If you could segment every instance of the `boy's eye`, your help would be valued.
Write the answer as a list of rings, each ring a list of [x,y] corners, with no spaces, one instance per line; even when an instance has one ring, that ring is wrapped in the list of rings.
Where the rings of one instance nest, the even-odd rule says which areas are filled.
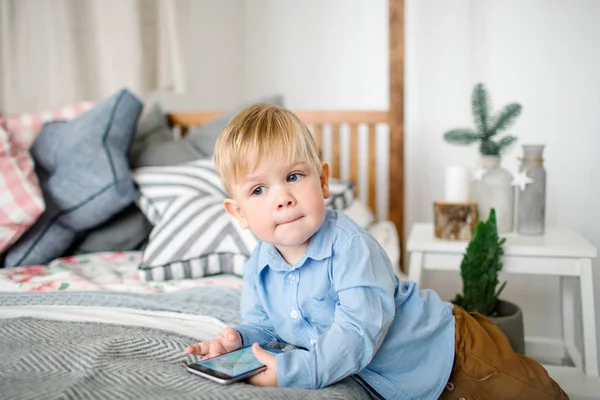
[[[254,188],[252,191],[252,195],[259,195],[263,194],[264,190],[264,187],[262,186],[261,186]]]
[[[295,182],[301,179],[301,174],[297,173],[292,173],[294,174],[290,174],[287,179],[289,183],[290,182]]]

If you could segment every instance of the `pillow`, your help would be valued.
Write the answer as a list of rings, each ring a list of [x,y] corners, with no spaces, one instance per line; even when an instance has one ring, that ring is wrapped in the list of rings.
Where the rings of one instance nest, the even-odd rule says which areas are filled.
[[[224,273],[242,275],[244,265],[259,241],[250,230],[242,230],[236,220],[225,211],[223,201],[227,195],[214,168],[213,159],[204,159],[185,164],[161,167],[147,167],[138,169],[133,172],[133,177],[138,187],[138,195],[137,204],[154,226],[143,252],[142,261],[139,267],[140,279],[145,281],[193,278]],[[332,195],[328,201],[330,209],[335,205],[342,207],[355,186],[350,182],[335,181],[331,188]]]
[[[253,102],[240,105],[222,116],[202,126],[189,128],[187,135],[181,139],[175,139],[169,129],[164,114],[159,105],[157,105],[149,111],[148,118],[154,132],[148,136],[146,140],[140,142],[132,149],[131,162],[131,168],[137,168],[151,166],[166,166],[191,162],[212,155],[216,138],[232,116],[240,110],[251,104],[258,102],[265,102],[283,106],[283,98],[277,95],[259,99]]]
[[[236,221],[225,211],[223,204],[226,194],[214,169],[212,160],[204,159],[186,164],[163,167],[149,167],[137,169],[133,173],[133,178],[138,186],[138,205],[149,220],[155,224],[144,250],[139,268],[141,281],[153,281],[201,277],[223,273],[242,275],[244,265],[258,241],[250,231],[241,229]]]
[[[63,120],[68,121],[80,115],[94,106],[95,102],[85,101],[52,110],[39,111],[33,112],[10,115],[5,118],[6,127],[14,136],[14,144],[17,148],[26,150],[30,148],[42,128],[43,124],[49,122],[56,120]]]
[[[218,118],[201,126],[189,128],[187,136],[183,140],[187,142],[205,156],[212,156],[217,137],[232,117],[240,111],[249,106],[256,103],[267,103],[280,106],[284,106],[284,98],[280,95],[274,95],[254,100],[250,102],[239,105]]]
[[[24,150],[20,150],[15,146],[13,137],[0,125],[0,253],[4,252],[11,245],[35,222],[45,209],[42,193],[36,176],[34,172],[34,163],[29,153]]]
[[[61,255],[76,241],[78,235],[104,222],[135,200],[135,188],[131,179],[127,156],[142,104],[139,100],[126,90],[122,90],[70,122],[54,122],[45,125],[32,147],[31,152],[36,163],[36,172],[40,181],[47,206],[46,210],[38,220],[7,252],[5,262],[8,267],[31,264],[44,264]]]
[[[203,158],[203,154],[197,150],[187,142],[175,139],[166,119],[165,115],[159,104],[154,103],[140,120],[137,132],[130,153],[130,164],[132,168],[136,168],[148,166],[162,166],[183,163]]]
[[[390,259],[396,272],[400,270],[400,257],[401,259],[399,237],[395,226],[393,222],[388,220],[389,221],[382,221],[376,222],[370,225],[367,230],[378,242],[384,250]]]
[[[326,206],[334,210],[345,210],[355,201],[355,187],[353,182],[349,180],[330,179],[328,183],[330,190],[330,197],[324,201]]]
[[[112,251],[126,251],[137,250],[141,248],[148,238],[153,226],[135,204],[135,202],[115,215],[110,219],[102,224],[86,232],[83,237],[66,255],[72,255]]]
[[[162,109],[159,104],[154,103],[147,106],[147,109],[139,119],[136,133],[131,146],[129,157],[131,166],[134,167],[149,165],[155,165],[151,157],[149,160],[145,150],[153,143],[163,143],[173,141],[174,139],[172,132],[168,125],[166,117]]]
[[[373,213],[362,200],[357,198],[349,204],[349,206],[343,209],[344,213],[360,226],[364,229],[368,229],[375,221],[375,217]]]
[[[87,231],[84,235],[64,256],[105,251],[113,251],[136,250],[146,241],[152,228],[150,223],[136,205],[132,203],[124,210],[115,215],[102,224]],[[139,118],[135,135],[132,141],[129,157],[130,166],[151,165],[156,163],[155,157],[164,157],[164,152],[160,151],[155,154],[149,154],[145,149],[152,143],[158,143],[172,141],[173,136],[161,107],[156,103],[146,104]]]

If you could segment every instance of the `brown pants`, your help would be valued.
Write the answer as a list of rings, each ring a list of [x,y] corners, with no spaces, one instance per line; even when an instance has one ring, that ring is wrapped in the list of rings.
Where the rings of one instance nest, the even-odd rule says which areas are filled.
[[[514,352],[507,338],[492,321],[478,313],[469,313],[456,305],[453,312],[456,321],[455,342],[455,359],[452,372],[445,390],[441,395],[440,399],[455,400],[489,400],[516,399],[533,400],[568,399],[568,397],[556,382],[550,378],[546,370],[537,362],[527,357]]]

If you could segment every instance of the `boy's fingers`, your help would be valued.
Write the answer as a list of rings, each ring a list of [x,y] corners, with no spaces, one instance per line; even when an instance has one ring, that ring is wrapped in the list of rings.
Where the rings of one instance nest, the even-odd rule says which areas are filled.
[[[238,334],[236,330],[230,327],[226,327],[221,333],[221,336],[227,340],[230,341],[236,341],[238,338]]]
[[[200,355],[204,355],[208,353],[209,351],[209,347],[210,347],[208,342],[201,342],[196,344],[186,347],[185,351],[190,354]]]
[[[275,360],[275,356],[262,348],[256,343],[255,342],[252,346],[252,351],[254,355],[258,360],[269,368],[274,364]]]
[[[202,343],[206,343],[206,351],[202,353],[205,357],[206,358],[210,358],[215,357],[222,354],[226,352],[225,348],[223,346],[219,340],[215,339],[214,339],[209,342],[204,342]]]
[[[186,347],[185,351],[189,354],[201,354],[200,351],[200,344],[193,344],[195,345],[190,345]]]

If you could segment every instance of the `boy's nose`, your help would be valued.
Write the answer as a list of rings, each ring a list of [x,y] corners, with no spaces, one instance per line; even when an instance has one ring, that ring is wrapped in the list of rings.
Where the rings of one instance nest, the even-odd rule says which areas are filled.
[[[280,202],[278,206],[278,209],[282,209],[286,208],[293,207],[294,204],[292,200],[291,199],[286,202]]]
[[[287,191],[282,191],[279,196],[277,204],[278,211],[279,210],[285,209],[290,207],[294,207],[296,202],[294,197]]]

